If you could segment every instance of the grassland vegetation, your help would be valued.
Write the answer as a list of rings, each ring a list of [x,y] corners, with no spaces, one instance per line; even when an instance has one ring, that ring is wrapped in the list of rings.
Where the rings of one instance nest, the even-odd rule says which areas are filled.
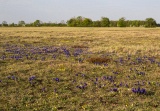
[[[149,111],[160,110],[160,29],[158,28],[150,29],[152,28],[73,28],[69,27],[57,28],[28,28],[22,27],[24,28],[0,28],[0,105],[0,111],[30,111],[28,110],[37,111],[53,111],[62,110],[66,111],[83,110],[90,110],[88,111],[97,110],[105,111],[118,110],[133,111],[142,110]]]

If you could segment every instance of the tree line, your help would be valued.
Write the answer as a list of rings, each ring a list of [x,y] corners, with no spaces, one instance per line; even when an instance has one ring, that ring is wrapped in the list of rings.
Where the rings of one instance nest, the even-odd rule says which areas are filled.
[[[44,27],[42,26],[51,27],[55,27],[53,26],[58,27],[63,27],[68,25],[63,21],[59,23],[53,23],[51,22],[45,23],[39,20],[37,20],[32,23],[24,23],[26,22],[22,20],[18,22],[18,24],[13,23],[9,24],[8,25],[6,21],[1,22],[3,23],[1,24],[0,25],[2,27]]]
[[[147,18],[144,20],[127,20],[123,17],[118,20],[110,20],[109,18],[105,17],[101,17],[101,19],[96,21],[91,20],[93,19],[83,17],[81,16],[77,16],[79,17],[74,17],[69,19],[67,22],[61,21],[60,23],[56,23],[48,22],[48,23],[40,21],[41,20],[37,20],[32,23],[24,23],[26,22],[22,20],[18,22],[18,24],[13,23],[11,24],[7,24],[7,22],[5,21],[2,22],[2,24],[0,24],[1,27],[44,27],[42,26],[47,27],[68,27],[66,26],[71,27],[157,27],[159,26],[160,28],[160,24],[157,24],[155,20],[152,18]]]
[[[155,20],[152,18],[146,18],[146,20],[127,20],[123,17],[116,21],[110,20],[108,19],[110,18],[105,17],[101,17],[101,19],[96,21],[92,21],[91,19],[82,17],[83,16],[77,16],[79,17],[74,18],[76,17],[70,19],[70,20],[67,21],[67,26],[74,27],[156,27],[160,24],[157,24]]]

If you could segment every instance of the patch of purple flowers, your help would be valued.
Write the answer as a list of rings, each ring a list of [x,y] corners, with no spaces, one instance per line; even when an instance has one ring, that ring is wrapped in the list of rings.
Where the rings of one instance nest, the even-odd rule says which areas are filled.
[[[118,89],[117,88],[113,88],[112,90],[111,88],[111,91],[116,92],[118,92]]]
[[[139,88],[132,88],[132,92],[139,94],[146,94],[146,90],[143,88],[137,87]]]
[[[16,80],[16,77],[14,76],[7,76],[8,79]]]
[[[148,59],[151,63],[151,64],[155,63],[155,59],[153,58],[148,58]]]
[[[68,52],[70,51],[64,48],[63,50],[64,52],[67,57],[72,55],[69,53],[71,52]]]
[[[29,78],[29,82],[30,82],[36,78],[36,76],[32,76]]]
[[[80,89],[85,89],[87,87],[87,83],[82,83],[81,85],[75,86]]]
[[[145,75],[145,72],[137,72],[138,75]]]

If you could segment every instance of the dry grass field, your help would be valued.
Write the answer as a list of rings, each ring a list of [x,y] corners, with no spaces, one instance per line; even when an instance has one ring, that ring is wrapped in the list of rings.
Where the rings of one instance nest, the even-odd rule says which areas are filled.
[[[56,28],[58,27],[48,28],[42,27],[40,28],[0,28],[0,105],[0,111],[59,111],[74,111],[87,110],[92,111],[96,110],[105,111],[109,111],[113,110],[118,111],[159,111],[160,109],[160,28],[72,28],[66,27]]]

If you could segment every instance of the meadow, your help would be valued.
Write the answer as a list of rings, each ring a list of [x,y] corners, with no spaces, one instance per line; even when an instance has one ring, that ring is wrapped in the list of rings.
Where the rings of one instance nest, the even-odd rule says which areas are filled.
[[[98,110],[103,111],[160,111],[160,28],[83,28],[57,27],[47,28],[43,27],[35,28],[25,28],[0,28],[0,111],[79,111],[83,110],[94,111]]]

